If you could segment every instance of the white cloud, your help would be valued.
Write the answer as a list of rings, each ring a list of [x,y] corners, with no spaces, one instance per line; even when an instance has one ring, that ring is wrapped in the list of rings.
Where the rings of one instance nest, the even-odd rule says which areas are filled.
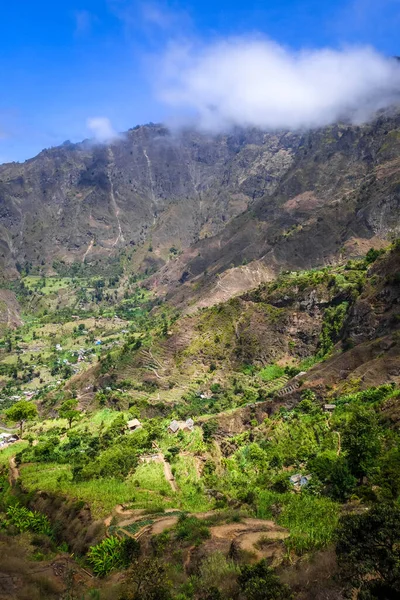
[[[211,129],[222,129],[233,125],[254,126],[269,129],[294,129],[324,126],[342,119],[349,119],[353,122],[364,122],[376,111],[400,100],[400,64],[393,59],[384,57],[371,48],[367,47],[338,50],[326,49],[294,52],[265,39],[234,38],[204,46],[187,45],[174,43],[169,46],[161,61],[161,78],[158,82],[158,92],[162,100],[170,106],[196,115],[202,128]]]
[[[89,130],[94,137],[96,141],[101,142],[107,142],[119,137],[118,133],[113,129],[111,122],[107,117],[93,117],[87,119],[86,125]]]

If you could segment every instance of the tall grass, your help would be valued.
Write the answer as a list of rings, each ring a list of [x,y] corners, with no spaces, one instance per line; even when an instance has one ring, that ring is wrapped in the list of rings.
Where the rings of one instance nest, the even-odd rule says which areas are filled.
[[[136,485],[137,481],[138,487],[159,492],[166,495],[170,495],[173,493],[169,484],[165,478],[163,465],[160,463],[155,463],[144,463],[138,466],[132,477]]]
[[[180,490],[178,496],[180,509],[192,512],[197,512],[210,509],[211,505],[205,496],[203,486],[198,477],[195,460],[192,456],[179,456],[177,460],[173,463],[173,470],[177,484]]]
[[[284,541],[288,549],[300,554],[326,546],[332,542],[335,530],[338,522],[340,505],[329,499],[312,496],[305,493],[299,494],[281,494],[267,491],[263,491],[258,494],[257,509],[257,517],[262,518],[272,518],[275,506],[281,506],[281,511],[277,519],[278,524],[289,529],[290,537]]]
[[[263,381],[268,382],[272,381],[278,378],[283,376],[285,373],[284,369],[278,365],[274,364],[271,364],[264,367],[264,368],[260,370],[259,375]]]
[[[21,468],[21,476],[23,484],[31,491],[40,489],[50,492],[58,492],[86,502],[91,506],[93,514],[96,518],[100,518],[110,513],[114,506],[121,503],[128,503],[135,499],[136,488],[132,480],[104,479],[97,479],[81,482],[72,482],[71,466],[52,463],[47,464],[40,464],[40,468],[36,465],[26,465]]]
[[[178,508],[189,511],[200,511],[210,509],[210,504],[205,497],[202,486],[198,481],[194,463],[192,457],[184,457],[177,463],[177,482],[180,489],[179,494],[174,494],[163,476],[164,482],[160,477],[159,465],[144,465],[138,468],[139,474],[139,480],[136,473],[124,480],[109,478],[103,478],[80,482],[72,481],[71,466],[54,463],[40,464],[40,469],[36,464],[24,465],[21,469],[22,482],[29,491],[40,490],[58,493],[87,502],[91,507],[94,518],[101,518],[109,514],[117,504],[129,504],[135,508],[155,509],[160,507],[167,508]],[[136,479],[144,489],[138,488]],[[149,476],[146,481],[146,472]]]
[[[339,513],[339,505],[331,500],[324,498],[318,498],[313,496],[300,494],[302,495],[292,495],[288,503],[284,508],[278,519],[279,524],[288,528],[290,532],[290,537],[286,540],[286,544],[289,550],[293,550],[299,554],[326,546],[331,542],[338,523]]]

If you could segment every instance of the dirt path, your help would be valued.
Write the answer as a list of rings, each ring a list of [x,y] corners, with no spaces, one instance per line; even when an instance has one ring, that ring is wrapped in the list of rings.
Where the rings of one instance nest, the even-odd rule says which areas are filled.
[[[169,484],[173,492],[179,492],[179,488],[177,484],[174,476],[172,472],[170,464],[166,461],[164,455],[159,447],[155,444],[155,448],[158,452],[157,457],[153,462],[158,462],[163,464],[164,474],[166,480]]]
[[[289,536],[287,530],[279,526],[274,521],[267,521],[260,519],[245,518],[242,522],[234,523],[227,523],[213,527],[212,528],[212,535],[217,538],[232,539],[237,538],[237,537],[249,532],[254,533],[258,532],[271,539],[284,539]]]
[[[240,548],[253,554],[259,559],[268,557],[276,559],[283,555],[284,547],[282,543],[290,534],[286,529],[277,525],[275,521],[249,518],[245,518],[239,523],[224,523],[210,527],[211,538],[215,540],[223,540],[236,543]],[[129,518],[129,513],[134,511],[117,512],[128,517],[127,519],[119,523],[117,527],[121,533],[137,540],[147,534],[151,536],[159,534],[175,526],[180,518],[178,514],[167,514],[155,518],[153,522],[145,524],[132,534],[127,528],[135,523],[146,520],[146,517],[151,518],[145,511],[138,511]],[[215,515],[215,511],[208,511],[199,513],[193,513],[193,516],[199,519],[206,519]],[[192,548],[188,548],[188,553],[184,562],[186,567],[190,562]],[[108,527],[111,523],[111,516],[104,522]],[[179,509],[166,509],[171,512]]]
[[[211,534],[212,538],[228,540],[234,542],[243,550],[251,553],[256,556],[258,560],[265,558],[277,558],[282,556],[284,547],[282,541],[289,536],[289,532],[272,521],[266,521],[259,519],[246,518],[241,523],[228,523],[216,526],[211,528]]]
[[[152,535],[158,534],[176,525],[178,521],[178,516],[171,516],[157,521],[152,525],[151,530]]]
[[[164,474],[166,479],[170,485],[173,492],[178,492],[179,490],[178,485],[177,487],[176,481],[172,472],[170,464],[166,461],[163,455],[162,454],[162,459],[164,471]]]
[[[11,486],[15,485],[15,484],[18,479],[20,475],[18,467],[17,467],[15,458],[14,456],[9,458],[9,481]]]
[[[0,424],[0,429],[6,431],[4,432],[17,433],[17,428],[9,428],[5,426],[1,423]]]
[[[140,539],[143,535],[147,533],[151,536],[159,534],[172,527],[176,525],[178,521],[178,516],[167,516],[165,517],[157,518],[153,523],[147,524],[140,528],[134,533],[131,532],[126,528],[133,523],[131,522],[124,522],[120,524],[118,528],[120,532],[136,540]]]

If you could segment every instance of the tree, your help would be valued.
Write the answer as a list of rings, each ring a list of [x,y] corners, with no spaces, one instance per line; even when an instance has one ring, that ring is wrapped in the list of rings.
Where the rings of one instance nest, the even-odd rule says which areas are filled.
[[[203,435],[203,439],[206,443],[207,442],[211,441],[218,430],[219,425],[216,419],[212,419],[203,423],[202,422]]]
[[[373,409],[362,406],[358,406],[354,410],[347,424],[344,426],[342,434],[342,448],[347,451],[347,461],[352,474],[360,479],[367,474],[373,465],[380,452],[381,444],[380,433],[376,414]]]
[[[38,413],[36,406],[32,403],[28,401],[24,400],[20,400],[5,412],[7,418],[11,421],[19,424],[20,431],[20,435],[22,436],[23,430],[23,426],[25,421],[34,419]]]
[[[254,565],[246,565],[242,567],[238,580],[240,588],[243,593],[246,600],[290,600],[292,595],[288,586],[281,583],[278,576],[274,574],[273,570],[268,567],[264,559]]]
[[[396,505],[381,503],[364,513],[346,515],[341,518],[337,534],[337,542],[336,551],[342,574],[356,588],[360,590],[359,598],[378,598],[382,600],[400,597],[400,508]]]
[[[71,428],[73,422],[79,419],[81,413],[77,409],[78,403],[77,399],[72,398],[63,402],[60,407],[58,413],[60,418],[64,418],[68,420],[69,428]]]
[[[171,598],[169,582],[167,580],[165,567],[156,559],[146,558],[133,561],[131,568],[128,571],[125,588],[119,600],[168,600]]]
[[[350,496],[357,482],[356,478],[352,475],[346,458],[342,456],[337,456],[336,451],[325,451],[308,461],[308,468],[320,481],[326,485],[325,492],[335,500],[344,501]]]

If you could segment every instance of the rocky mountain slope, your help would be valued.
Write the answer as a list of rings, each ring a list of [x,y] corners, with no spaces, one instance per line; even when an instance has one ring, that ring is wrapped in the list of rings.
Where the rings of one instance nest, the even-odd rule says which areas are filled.
[[[275,191],[283,174],[290,167],[300,142],[300,136],[287,133],[275,135],[254,131],[240,131],[228,135],[213,137],[190,132],[174,135],[163,127],[150,125],[133,129],[109,146],[93,146],[87,142],[74,145],[67,143],[59,147],[44,151],[35,158],[22,164],[8,164],[0,167],[0,222],[1,260],[3,268],[12,269],[16,262],[51,265],[54,258],[89,262],[99,256],[108,257],[116,254],[122,248],[146,244],[154,249],[154,253],[141,259],[143,263],[162,265],[173,245],[178,251],[199,239],[217,233],[233,217],[244,211],[254,198]]]
[[[246,286],[246,279],[252,278],[253,288],[260,280],[269,280],[283,270],[309,269],[318,266],[334,263],[344,258],[362,256],[370,246],[381,247],[382,241],[399,233],[400,196],[399,179],[400,117],[382,117],[374,123],[361,127],[338,126],[304,135],[291,165],[273,193],[254,200],[250,208],[235,218],[220,232],[211,239],[200,241],[188,249],[175,261],[167,265],[156,279],[158,290],[163,283],[165,292],[176,304],[206,306],[242,291]]]
[[[273,282],[263,284],[240,296],[179,318],[164,332],[158,328],[138,346],[136,338],[125,344],[124,348],[71,381],[89,403],[94,395],[91,391],[109,385],[123,385],[127,381],[134,381],[138,393],[130,392],[139,400],[145,394],[151,404],[158,405],[160,397],[166,406],[177,401],[183,407],[188,390],[203,389],[207,403],[207,384],[218,382],[224,387],[232,388],[239,404],[243,403],[243,392],[249,385],[258,400],[271,395],[279,402],[283,391],[283,403],[300,397],[302,389],[315,389],[319,398],[387,383],[400,384],[400,361],[399,314],[400,292],[399,279],[400,247],[398,242],[384,252],[370,251],[365,259],[350,261],[345,265],[282,275]],[[266,366],[274,371],[272,379],[263,384],[260,378]],[[295,378],[302,371],[301,379]]]
[[[7,164],[0,167],[0,266],[10,278],[17,276],[15,268],[31,264],[48,272],[54,260],[92,264],[99,259],[108,260],[125,250],[132,259],[132,268],[157,270],[153,284],[177,303],[205,305],[228,298],[273,277],[282,269],[310,268],[333,262],[344,255],[360,255],[372,245],[379,246],[399,230],[400,115],[382,114],[374,123],[362,126],[339,125],[307,133],[265,133],[254,130],[238,130],[225,135],[212,136],[190,131],[172,133],[162,126],[151,125],[135,128],[110,145],[70,144],[47,150],[23,164]]]

